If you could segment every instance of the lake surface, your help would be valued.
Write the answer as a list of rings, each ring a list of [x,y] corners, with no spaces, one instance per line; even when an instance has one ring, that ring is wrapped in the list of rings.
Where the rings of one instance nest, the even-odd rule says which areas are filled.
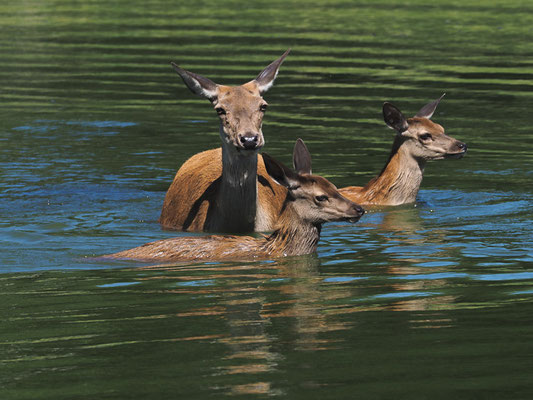
[[[533,3],[525,1],[408,1],[327,1],[213,2],[28,0],[0,5],[0,244],[0,399],[204,399],[209,398],[370,399],[533,398],[533,135],[531,125],[533,105]],[[317,254],[267,262],[182,264],[154,267],[136,263],[95,261],[90,258],[177,234],[162,230],[157,222],[164,195],[178,167],[192,154],[219,145],[217,117],[208,102],[191,94],[168,64],[172,62],[224,84],[242,84],[255,76],[289,47],[293,49],[283,65],[275,85],[265,96],[270,106],[264,121],[265,151],[289,164],[295,139],[304,138],[313,156],[313,170],[341,186],[363,184],[379,172],[387,158],[394,135],[381,118],[382,102],[391,101],[408,115],[446,92],[433,120],[444,126],[448,134],[469,144],[466,158],[429,163],[416,205],[371,210],[358,224],[326,224]]]

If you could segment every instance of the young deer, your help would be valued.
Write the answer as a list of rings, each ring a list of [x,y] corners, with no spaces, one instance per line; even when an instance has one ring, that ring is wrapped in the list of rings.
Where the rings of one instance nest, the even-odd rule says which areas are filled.
[[[352,186],[339,189],[342,195],[360,204],[373,205],[398,205],[415,201],[423,176],[424,167],[427,161],[449,158],[461,158],[467,151],[466,144],[446,135],[442,126],[430,120],[437,106],[444,95],[426,105],[412,118],[406,119],[400,110],[390,103],[386,103],[382,106],[385,123],[397,132],[389,158],[383,170],[364,187]]]
[[[287,188],[287,194],[277,224],[276,230],[269,236],[258,238],[247,236],[213,236],[180,237],[152,242],[139,247],[113,254],[103,257],[117,259],[131,259],[147,261],[197,261],[266,259],[307,254],[316,251],[322,224],[326,222],[339,221],[356,222],[365,213],[361,207],[341,195],[332,183],[322,177],[311,174],[311,156],[302,140],[298,139],[295,145],[293,159],[295,173],[263,152],[263,157],[268,174],[277,182]]]
[[[261,158],[258,162],[258,151],[265,145],[261,126],[267,103],[262,96],[273,84],[281,64],[290,51],[290,48],[278,59],[265,68],[255,79],[243,85],[234,87],[218,85],[206,78],[183,69],[172,63],[173,67],[193,93],[205,97],[212,103],[220,119],[220,135],[223,147],[198,153],[186,161],[178,171],[166,194],[159,221],[162,226],[168,228],[195,231],[228,232],[234,233],[272,230],[286,191],[278,185],[274,184],[266,172]],[[280,201],[272,201],[276,197],[281,197]]]

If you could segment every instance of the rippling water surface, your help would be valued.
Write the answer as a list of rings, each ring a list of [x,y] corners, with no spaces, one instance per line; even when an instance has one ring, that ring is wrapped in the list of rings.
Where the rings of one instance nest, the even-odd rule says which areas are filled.
[[[0,318],[0,398],[5,399],[142,399],[222,397],[310,399],[373,398],[531,398],[533,283],[533,136],[531,129],[533,58],[533,4],[525,1],[410,1],[325,2],[301,1],[240,2],[92,1],[28,1],[0,4],[0,216]],[[313,155],[313,170],[341,186],[363,184],[381,170],[394,135],[381,120],[381,103],[389,100],[411,116],[427,102],[447,92],[433,119],[470,148],[466,158],[429,163],[417,204],[372,210],[357,224],[326,224],[317,255],[254,263],[214,263],[153,266],[144,264],[94,261],[91,257],[177,234],[162,230],[157,222],[163,198],[177,168],[191,155],[219,144],[217,116],[207,101],[192,95],[169,66],[170,61],[224,84],[245,83],[289,47],[293,49],[282,66],[276,84],[265,96],[270,106],[264,121],[265,151],[288,163],[295,139],[302,136]]]

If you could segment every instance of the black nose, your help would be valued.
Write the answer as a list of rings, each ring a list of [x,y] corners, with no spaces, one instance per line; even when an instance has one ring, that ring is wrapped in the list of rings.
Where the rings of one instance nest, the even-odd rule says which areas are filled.
[[[459,149],[466,152],[467,150],[467,146],[466,144],[461,142],[457,142],[457,144],[456,144]]]
[[[255,134],[247,134],[245,135],[240,137],[240,140],[244,148],[248,150],[255,149],[257,146],[259,135]]]
[[[364,215],[365,211],[361,206],[357,205],[356,207],[355,205],[355,209],[359,216],[360,216]]]

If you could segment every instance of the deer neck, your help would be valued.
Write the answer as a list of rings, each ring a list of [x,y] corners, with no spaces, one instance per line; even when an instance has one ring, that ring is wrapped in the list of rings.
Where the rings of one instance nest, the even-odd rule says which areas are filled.
[[[274,256],[292,256],[312,253],[316,251],[321,231],[321,224],[315,224],[303,221],[294,208],[293,205],[289,199],[285,204],[277,222],[277,228],[266,240],[264,247],[267,253]]]
[[[257,192],[257,152],[249,153],[233,148],[231,144],[223,143],[222,148],[222,173],[220,186],[216,202],[216,207],[217,211],[214,224],[216,230],[230,232],[249,232],[254,230],[256,212]]]
[[[379,175],[368,183],[363,190],[366,198],[368,202],[379,202],[388,205],[396,205],[406,203],[414,202],[422,181],[425,164],[425,160],[416,158],[412,156],[408,148],[408,144],[403,137],[396,137],[387,163]]]

